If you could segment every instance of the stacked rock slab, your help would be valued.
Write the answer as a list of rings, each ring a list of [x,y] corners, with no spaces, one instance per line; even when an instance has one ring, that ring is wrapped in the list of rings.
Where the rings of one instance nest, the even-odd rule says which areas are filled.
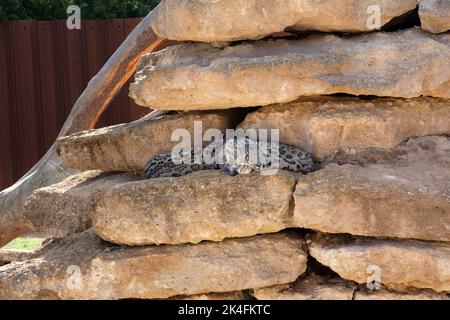
[[[330,164],[323,169],[300,180],[295,190],[295,225],[328,233],[346,233],[374,237],[389,237],[449,242],[450,236],[450,139],[446,137],[426,137],[410,141],[406,144],[394,149],[382,164],[367,164],[363,166]]]
[[[410,289],[406,291],[395,291],[382,286],[376,290],[368,290],[365,286],[359,285],[352,281],[344,280],[338,277],[309,273],[302,276],[294,283],[263,288],[253,290],[252,295],[259,300],[450,300],[450,298],[444,293],[437,293],[432,290],[422,289]]]
[[[265,235],[237,240],[230,239],[220,243],[205,243],[197,245],[163,246],[128,248],[110,245],[102,241],[91,231],[87,231],[82,234],[65,239],[42,257],[22,263],[13,263],[1,268],[0,295],[3,299],[117,299],[136,298],[147,299],[166,298],[182,294],[186,295],[210,292],[225,292],[292,282],[306,270],[306,255],[302,248],[302,240],[297,237],[286,234]]]
[[[441,33],[450,30],[450,1],[434,0],[420,0],[419,12],[422,28],[428,31],[435,33]]]
[[[103,239],[121,244],[136,245],[195,243],[205,240],[219,241],[230,237],[243,237],[290,228],[305,228],[330,233],[348,233],[373,237],[390,237],[439,241],[450,241],[449,227],[450,223],[450,139],[445,137],[426,137],[413,140],[386,153],[382,164],[344,165],[329,164],[322,169],[305,177],[285,172],[272,176],[263,176],[255,174],[249,176],[229,177],[223,173],[209,172],[199,173],[180,178],[170,178],[132,182],[118,185],[108,191],[99,194],[93,220],[94,229]],[[178,194],[166,198],[171,189],[176,189]]]
[[[29,260],[36,257],[38,253],[36,252],[38,251],[21,250],[13,249],[3,249],[1,250],[0,251],[0,266],[11,263],[11,262],[24,261]]]
[[[319,160],[328,161],[342,155],[353,155],[360,151],[375,149],[387,151],[396,147],[411,137],[416,137],[445,134],[450,131],[450,104],[448,100],[432,98],[396,99],[391,98],[367,99],[340,97],[321,97],[300,100],[288,104],[266,106],[261,108],[257,111],[249,114],[238,127],[242,129],[272,129],[283,128],[280,132],[280,142],[301,147]]]
[[[179,178],[171,178],[155,179],[118,185],[108,192],[103,193],[98,199],[93,221],[94,228],[99,236],[111,242],[130,245],[198,243],[205,240],[220,241],[226,238],[245,237],[259,234],[276,232],[289,227],[292,214],[292,192],[297,181],[296,175],[284,172],[273,176],[263,176],[258,174],[247,176],[232,177],[223,173],[206,171]],[[170,190],[177,190],[169,197]]]
[[[162,0],[153,15],[153,28],[159,36],[188,42],[142,57],[129,95],[139,104],[153,109],[186,111],[101,129],[82,132],[57,140],[57,151],[68,165],[83,172],[60,183],[34,192],[25,205],[26,222],[37,232],[60,239],[38,256],[0,266],[0,299],[241,299],[338,300],[401,299],[446,300],[450,289],[450,34],[446,32],[445,5],[435,0],[360,1],[350,0],[301,1],[256,0]],[[307,175],[282,171],[268,177],[257,172],[233,177],[218,171],[203,171],[181,177],[146,179],[142,172],[149,158],[191,144],[193,140],[171,141],[174,130],[181,129],[192,138],[210,129],[279,129],[280,142],[303,148],[322,164],[317,171]],[[415,16],[417,8],[423,27],[405,28],[401,21]],[[272,32],[290,31],[292,36],[275,40],[270,37]],[[371,32],[384,27],[391,31]]]
[[[350,281],[346,281],[339,278],[322,276],[314,273],[310,273],[302,276],[294,283],[256,289],[253,290],[253,295],[259,300],[352,300],[357,287],[355,283]]]
[[[312,1],[284,0],[281,6],[279,1],[267,0],[229,0],[207,1],[191,0],[185,1],[167,0],[162,2],[156,10],[153,28],[160,36],[176,40],[183,40],[211,42],[259,39],[269,35],[286,29],[298,31],[309,30],[328,32],[361,32],[370,31],[385,25],[395,18],[403,15],[415,9],[417,4],[416,0],[396,0],[392,1],[372,0],[336,0]],[[379,10],[380,16],[380,26],[372,26],[368,18],[371,10]]]
[[[193,143],[197,123],[202,126],[197,129],[201,135],[209,129],[217,129],[221,131],[234,126],[236,121],[236,115],[232,112],[207,112],[192,112],[167,116],[162,116],[156,119],[143,118],[134,122],[105,128],[98,130],[85,131],[71,136],[60,138],[57,144],[57,152],[64,160],[71,167],[83,170],[126,171],[143,170],[150,158],[159,154],[170,151],[174,147],[183,148]],[[188,141],[172,141],[171,137],[176,129],[186,129],[192,138]]]
[[[388,33],[382,32],[351,36],[315,35],[298,40],[263,40],[255,42],[247,42],[227,47],[219,48],[206,44],[184,44],[172,47],[155,54],[149,54],[142,59],[135,83],[131,85],[130,94],[138,104],[161,109],[171,109],[175,105],[180,109],[222,109],[247,106],[255,106],[291,102],[302,96],[333,94],[340,93],[358,95],[386,96],[408,98],[427,96],[450,98],[450,43],[445,35],[433,35],[417,29],[409,29],[401,31]]]
[[[358,238],[348,238],[344,236],[319,236],[313,240],[310,249],[310,254],[321,263],[328,266],[342,277],[364,284],[367,280],[368,267],[373,266],[373,272],[379,272],[382,283],[390,288],[402,290],[411,287],[417,288],[432,289],[438,292],[448,292],[450,284],[450,245],[446,243],[436,243],[413,241]]]
[[[103,190],[109,190],[114,186],[122,182],[128,182],[142,179],[142,175],[131,173],[125,173],[115,174],[98,171],[87,171],[70,177],[57,184],[35,191],[26,202],[25,209],[24,219],[32,228],[36,232],[47,238],[61,238],[84,231],[92,226],[92,214],[95,208],[95,198]]]
[[[323,169],[304,177],[288,172],[280,172],[272,177],[256,174],[231,177],[224,173],[211,171],[199,172],[183,177],[146,180],[140,176],[127,174],[109,174],[98,182],[85,183],[77,177],[70,178],[58,185],[36,191],[27,204],[27,216],[37,221],[37,217],[45,212],[55,220],[58,214],[62,218],[75,213],[88,220],[86,228],[92,225],[98,234],[105,240],[124,245],[140,245],[196,243],[206,240],[218,241],[232,237],[246,237],[262,233],[276,232],[288,228],[307,228],[329,233],[351,233],[357,235],[441,241],[450,241],[448,229],[450,159],[450,139],[443,136],[430,136],[410,140],[391,150],[373,149],[369,148],[349,156],[353,164],[339,165],[332,163],[325,165]],[[78,212],[71,208],[82,208]]]

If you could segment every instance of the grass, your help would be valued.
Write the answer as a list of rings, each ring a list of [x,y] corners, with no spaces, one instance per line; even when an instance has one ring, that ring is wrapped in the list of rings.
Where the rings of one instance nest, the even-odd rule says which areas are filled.
[[[26,250],[33,250],[37,249],[41,246],[44,239],[38,238],[17,238],[5,246],[0,249],[7,249]]]

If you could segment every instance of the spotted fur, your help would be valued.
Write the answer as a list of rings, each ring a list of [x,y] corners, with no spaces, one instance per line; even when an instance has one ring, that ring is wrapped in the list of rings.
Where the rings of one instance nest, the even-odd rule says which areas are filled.
[[[272,152],[278,153],[279,166],[274,168],[284,170],[306,174],[318,169],[318,165],[309,154],[299,147],[285,144],[280,144],[278,148],[275,148],[269,144],[259,143],[247,137],[235,137],[225,141],[225,143],[213,143],[205,148],[211,148],[210,152],[213,157],[218,152],[225,160],[225,164],[194,164],[195,149],[191,149],[190,154],[186,158],[190,159],[190,164],[179,164],[182,156],[180,151],[173,160],[171,152],[158,155],[152,158],[147,165],[145,173],[147,178],[172,177],[181,177],[197,171],[206,170],[222,170],[227,172],[233,176],[239,174],[249,174],[254,171],[270,170],[272,166],[271,158]],[[252,160],[250,150],[259,150],[259,156]],[[256,147],[258,144],[258,149],[251,149]],[[242,149],[246,152],[241,153]]]

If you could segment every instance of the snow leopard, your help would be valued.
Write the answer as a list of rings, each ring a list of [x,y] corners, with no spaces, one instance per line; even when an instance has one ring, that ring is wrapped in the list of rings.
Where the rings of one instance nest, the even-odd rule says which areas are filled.
[[[299,147],[286,144],[272,144],[265,142],[259,142],[246,136],[243,137],[235,136],[229,139],[218,140],[205,147],[205,149],[199,148],[198,149],[192,148],[188,150],[180,149],[173,152],[164,153],[151,158],[145,169],[145,173],[146,177],[152,179],[166,177],[181,177],[197,171],[206,170],[222,170],[233,176],[240,174],[249,174],[254,171],[283,170],[308,174],[318,169],[319,165],[312,156]],[[205,154],[205,150],[209,154],[211,158],[223,159],[223,161],[205,161],[204,157],[201,161],[194,161],[199,154]]]

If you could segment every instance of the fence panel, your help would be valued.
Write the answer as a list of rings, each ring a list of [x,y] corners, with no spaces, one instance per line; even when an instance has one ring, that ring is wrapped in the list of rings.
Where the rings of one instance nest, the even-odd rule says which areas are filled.
[[[58,27],[57,23],[53,21],[37,22],[39,62],[40,70],[39,79],[42,108],[42,124],[44,149],[47,150],[53,143],[58,134],[64,119],[64,98],[61,93],[63,92],[61,76],[62,68],[60,57],[61,51],[59,42]]]
[[[115,98],[112,102],[108,109],[110,113],[110,119],[111,123],[120,123],[124,119],[131,119],[131,114],[130,112],[131,108],[130,103],[131,99],[129,99],[127,95],[128,91],[128,84]],[[107,52],[109,57],[114,53],[121,44],[123,40],[127,36],[125,28],[125,21],[122,19],[116,19],[108,21],[107,25],[108,45]]]
[[[15,111],[15,92],[10,70],[12,64],[11,59],[10,45],[0,45],[0,127],[0,187],[5,187],[18,178],[18,166],[16,145],[17,145],[16,137],[15,133],[17,132],[16,128]],[[10,44],[10,30],[8,24],[4,23],[0,25],[0,44]]]
[[[12,68],[15,90],[15,109],[17,125],[17,129],[15,133],[18,138],[17,144],[18,154],[18,167],[19,175],[25,174],[40,158],[43,150],[41,135],[42,123],[41,119],[42,113],[40,100],[39,79],[39,75],[40,69],[37,52],[36,25],[35,21],[17,21],[11,25]]]
[[[65,21],[12,21],[0,23],[0,133],[1,137],[0,148],[0,190],[9,186],[30,169],[41,157],[54,141],[74,104],[87,85],[89,79],[95,75],[128,35],[141,20],[140,18],[125,19],[82,21],[82,30],[68,30]],[[127,122],[140,118],[150,111],[146,108],[138,107],[128,96],[128,84],[116,97],[109,108],[101,118],[98,127]]]
[[[87,71],[87,75],[90,80],[93,76],[94,77],[107,60],[107,44],[108,38],[105,20],[100,20],[96,21],[87,21],[84,29],[81,30],[85,32],[85,45],[84,52],[86,53]],[[109,108],[101,115],[97,124],[98,128],[104,127],[111,122],[110,111]]]
[[[87,75],[87,70],[85,60],[85,52],[83,32],[79,30],[69,30],[66,26],[66,21],[58,21],[58,29],[61,49],[60,58],[62,69],[61,79],[63,87],[62,93],[64,104],[62,107],[64,112],[63,115],[65,119],[70,112],[72,107],[84,89],[88,80]],[[85,30],[85,22],[83,21],[81,30]]]

